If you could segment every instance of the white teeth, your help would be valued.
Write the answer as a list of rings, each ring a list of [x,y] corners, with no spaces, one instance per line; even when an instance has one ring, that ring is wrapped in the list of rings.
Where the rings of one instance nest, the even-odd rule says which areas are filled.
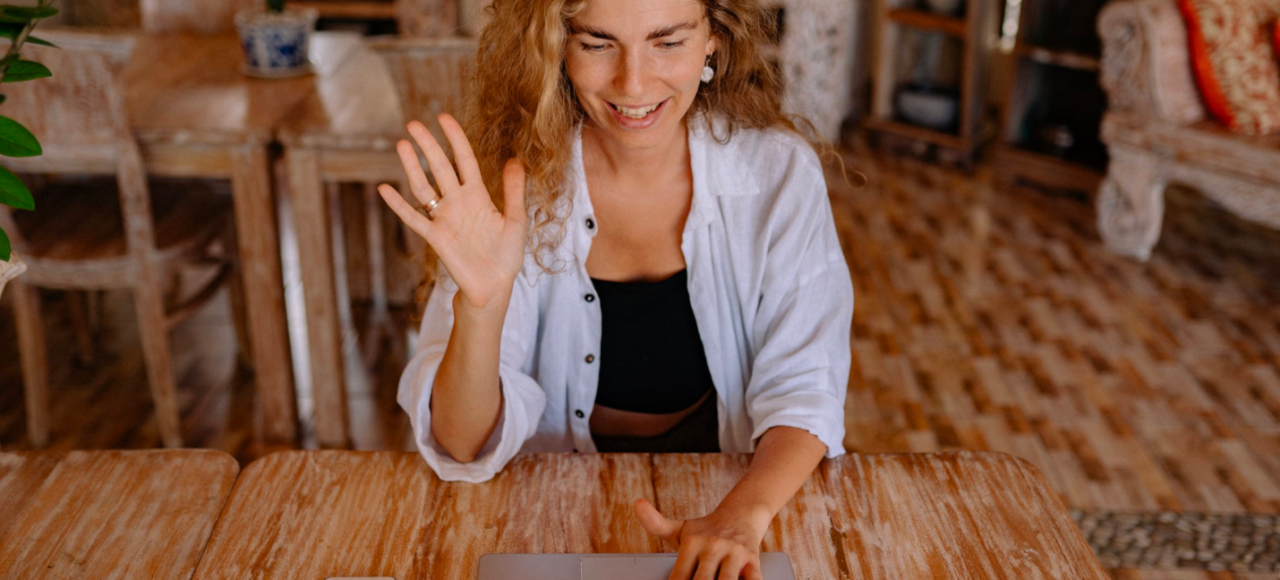
[[[614,106],[620,113],[627,117],[635,119],[642,119],[647,116],[659,107],[662,103],[659,103],[647,108],[636,109],[615,105]]]

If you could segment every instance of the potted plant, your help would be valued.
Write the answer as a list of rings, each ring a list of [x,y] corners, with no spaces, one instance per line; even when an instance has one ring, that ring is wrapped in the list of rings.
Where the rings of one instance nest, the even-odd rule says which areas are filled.
[[[318,11],[313,8],[286,9],[286,0],[266,0],[265,6],[239,11],[235,19],[246,61],[241,71],[252,76],[274,78],[290,77],[311,73],[311,64],[308,58],[309,40],[318,16]]]
[[[51,71],[41,63],[21,59],[19,52],[26,42],[53,47],[49,42],[30,35],[38,21],[56,15],[59,11],[52,7],[53,0],[37,0],[35,6],[0,5],[0,36],[9,40],[10,45],[0,62],[0,83],[29,81],[52,76]],[[0,155],[11,157],[34,157],[42,154],[42,148],[33,134],[15,120],[0,115]],[[17,176],[7,169],[0,167],[0,203],[19,209],[34,210],[34,202],[31,192]],[[26,266],[18,255],[12,252],[10,240],[4,230],[0,228],[0,294],[6,283],[25,271]],[[4,102],[4,95],[0,93],[0,103]]]

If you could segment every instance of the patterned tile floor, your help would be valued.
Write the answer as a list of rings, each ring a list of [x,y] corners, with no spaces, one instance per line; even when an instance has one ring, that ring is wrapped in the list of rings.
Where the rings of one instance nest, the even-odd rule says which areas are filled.
[[[977,180],[908,160],[855,156],[849,161],[868,176],[867,188],[849,189],[831,175],[833,205],[855,281],[854,368],[846,414],[846,447],[852,451],[891,452],[973,449],[1008,452],[1035,463],[1079,514],[1093,545],[1108,566],[1132,569],[1115,572],[1119,578],[1277,578],[1275,516],[1280,508],[1280,235],[1229,216],[1190,191],[1170,190],[1164,235],[1150,262],[1142,264],[1109,254],[1098,239],[1090,207],[1073,199],[991,190]],[[1181,512],[1212,513],[1197,523]]]

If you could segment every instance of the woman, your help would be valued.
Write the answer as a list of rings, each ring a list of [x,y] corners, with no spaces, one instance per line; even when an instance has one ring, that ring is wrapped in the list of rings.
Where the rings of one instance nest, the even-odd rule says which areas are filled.
[[[408,125],[436,181],[432,188],[410,142],[397,144],[413,195],[424,207],[415,209],[387,184],[379,191],[403,221],[425,238],[442,264],[424,314],[419,345],[402,378],[398,402],[409,412],[419,450],[443,479],[479,482],[493,477],[517,452],[666,451],[756,452],[748,472],[712,514],[686,522],[667,519],[641,498],[635,513],[646,530],[680,544],[673,578],[759,578],[759,546],[771,520],[822,460],[842,454],[843,406],[850,362],[849,337],[853,305],[852,285],[835,231],[818,156],[780,112],[777,81],[758,49],[767,29],[765,14],[754,0],[497,0],[482,38],[468,121],[476,148],[449,115],[439,117],[458,167],[421,123]],[[500,186],[504,211],[489,201]]]

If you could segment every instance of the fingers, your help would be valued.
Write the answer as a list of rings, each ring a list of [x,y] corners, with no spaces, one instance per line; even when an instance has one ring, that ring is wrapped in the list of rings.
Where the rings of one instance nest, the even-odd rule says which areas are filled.
[[[763,580],[762,573],[762,567],[760,563],[760,558],[759,554],[754,554],[742,571],[742,575],[748,580]]]
[[[432,134],[421,122],[413,121],[408,124],[407,129],[424,153],[433,176],[442,193],[446,195],[456,190],[459,186],[458,176],[446,153]]]
[[[679,542],[679,535],[683,525],[683,521],[669,519],[661,515],[652,504],[645,499],[641,498],[636,501],[633,507],[637,518],[643,527],[651,534],[666,540]]]
[[[512,158],[505,165],[503,174],[504,188],[504,215],[507,219],[522,222],[526,221],[525,198],[526,176],[524,168],[518,159]]]
[[[695,574],[692,580],[716,580],[718,571],[728,554],[721,552],[710,551],[706,548],[704,548],[698,558]],[[736,580],[736,573],[733,578]]]
[[[430,230],[430,222],[420,213],[407,202],[403,198],[393,187],[387,184],[380,184],[377,190],[390,208],[399,216],[402,221],[420,235],[427,239]]]
[[[474,183],[482,180],[481,172],[475,155],[461,126],[451,115],[444,113],[437,118],[453,150],[455,160],[457,164],[460,177],[463,183]]]
[[[395,147],[408,179],[411,192],[420,203],[424,204],[436,198],[437,194],[428,181],[422,168],[416,152],[408,141],[400,140]]]
[[[739,580],[740,576],[750,560],[750,556],[743,550],[735,550],[728,555],[725,559],[720,562],[718,580]]]
[[[688,580],[692,577],[697,561],[698,554],[697,550],[687,546],[681,546],[677,556],[677,560],[669,577],[669,580]]]

